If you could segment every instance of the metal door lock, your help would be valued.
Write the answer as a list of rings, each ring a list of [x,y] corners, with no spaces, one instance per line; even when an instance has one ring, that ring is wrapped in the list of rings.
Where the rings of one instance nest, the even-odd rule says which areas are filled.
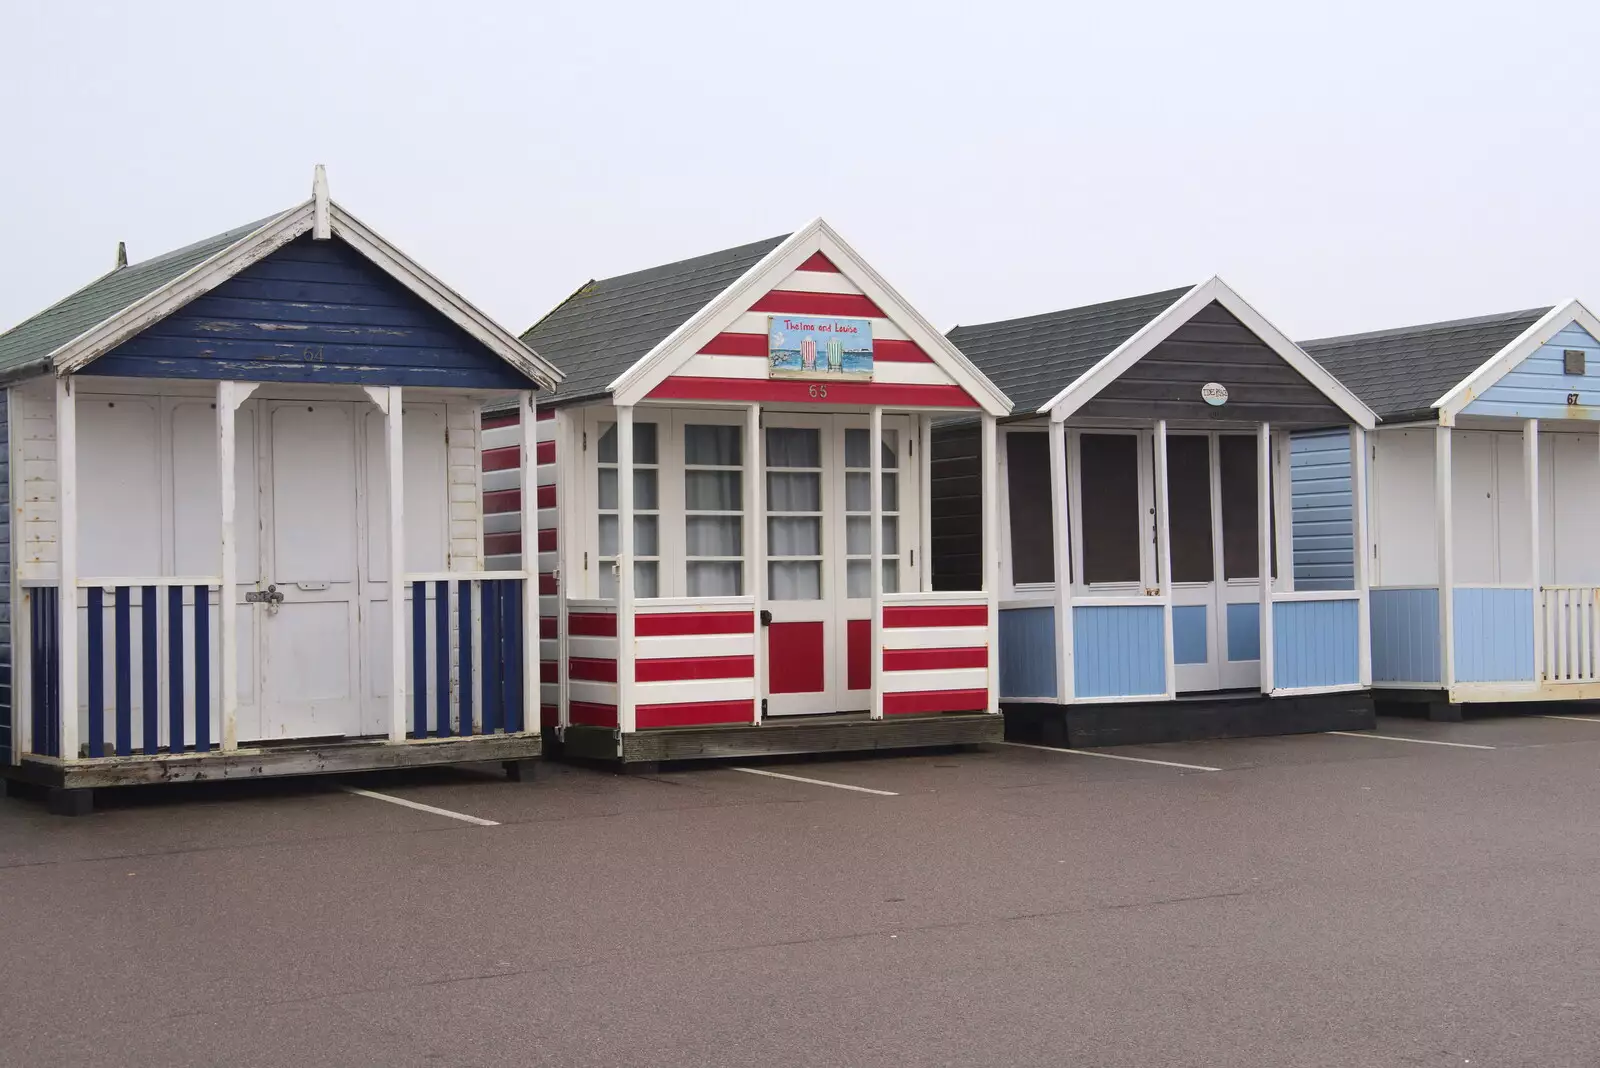
[[[284,599],[284,594],[274,585],[269,585],[266,591],[250,591],[245,594],[245,602],[250,603],[261,603],[266,605],[269,613],[275,615]]]
[[[773,620],[772,614],[770,610],[762,609],[759,614],[760,625],[764,627],[770,626]]]

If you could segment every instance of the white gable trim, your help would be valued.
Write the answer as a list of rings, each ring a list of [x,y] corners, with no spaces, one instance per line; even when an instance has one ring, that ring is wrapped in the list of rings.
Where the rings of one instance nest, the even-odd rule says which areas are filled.
[[[1376,415],[1351,392],[1217,276],[1193,288],[1037,410],[1050,415],[1053,421],[1064,421],[1213,301],[1222,306],[1357,424],[1370,431],[1376,424]]]
[[[141,298],[52,352],[48,359],[60,376],[77,373],[91,362],[311,230],[316,222],[314,199],[286,211],[158,289]],[[421,267],[336,204],[328,204],[332,230],[373,263],[544,389],[551,389],[563,377],[560,372]]]
[[[951,379],[977,401],[987,413],[1001,417],[1012,410],[1009,399],[866,262],[820,217],[789,237],[607,386],[617,405],[636,405],[658,385],[679,369],[715,336],[725,330],[759,298],[770,291],[816,252],[822,253],[945,371]]]
[[[1561,330],[1575,322],[1600,341],[1600,320],[1577,299],[1569,299],[1554,307],[1516,338],[1463,379],[1431,406],[1439,411],[1439,424],[1446,426],[1454,425],[1456,416],[1529,356],[1551,340]]]

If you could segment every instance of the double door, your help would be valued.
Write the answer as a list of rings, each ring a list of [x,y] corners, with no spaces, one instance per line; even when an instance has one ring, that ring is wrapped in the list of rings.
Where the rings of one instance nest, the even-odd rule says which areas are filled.
[[[765,714],[781,716],[869,710],[871,700],[871,660],[878,648],[871,631],[871,463],[869,422],[866,416],[771,413],[766,417],[763,446],[765,486],[765,558],[762,563],[766,676],[764,682]],[[912,475],[913,426],[910,419],[885,417],[882,443],[882,574],[885,593],[913,588],[921,561],[915,559],[918,486]]]

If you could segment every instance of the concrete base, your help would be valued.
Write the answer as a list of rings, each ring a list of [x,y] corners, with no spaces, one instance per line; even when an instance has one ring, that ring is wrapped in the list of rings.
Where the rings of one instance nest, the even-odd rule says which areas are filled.
[[[1076,748],[1321,732],[1331,730],[1371,730],[1377,725],[1372,697],[1362,691],[1334,694],[1271,698],[1253,694],[1132,703],[1063,705],[1032,703],[1003,705],[1007,740]]]

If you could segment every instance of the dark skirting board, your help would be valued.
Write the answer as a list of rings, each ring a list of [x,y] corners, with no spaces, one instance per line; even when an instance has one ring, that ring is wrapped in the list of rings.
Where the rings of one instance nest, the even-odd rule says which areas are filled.
[[[1310,733],[1332,730],[1369,730],[1377,726],[1373,700],[1367,692],[1342,693],[1270,698],[1255,694],[1231,695],[1197,699],[1105,704],[1058,705],[1049,703],[1003,704],[1007,740],[1077,748]]]
[[[568,726],[560,745],[563,757],[628,765],[674,761],[740,759],[762,756],[819,754],[972,745],[1001,740],[1003,729],[1001,717],[983,713],[951,713],[931,715],[907,715],[874,720],[859,714],[774,720],[755,725],[643,730],[625,735],[608,727]]]

